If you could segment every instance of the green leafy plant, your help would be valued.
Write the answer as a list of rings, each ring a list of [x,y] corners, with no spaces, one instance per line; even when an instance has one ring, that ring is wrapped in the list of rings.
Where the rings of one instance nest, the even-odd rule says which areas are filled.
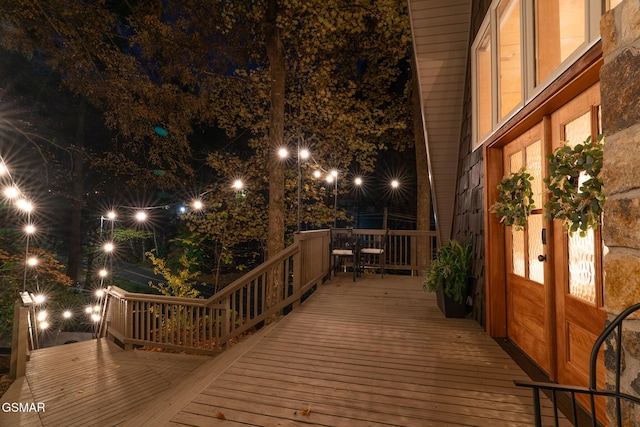
[[[521,230],[526,224],[528,217],[535,208],[531,183],[534,178],[523,167],[520,171],[514,172],[502,179],[501,183],[497,187],[499,192],[498,199],[491,207],[490,211],[496,214],[500,221],[508,226],[512,226],[517,230]]]
[[[426,291],[434,292],[443,287],[444,294],[459,303],[463,303],[467,295],[467,291],[468,281],[471,276],[472,268],[472,241],[470,236],[465,244],[463,245],[456,241],[452,240],[438,250],[436,257],[432,262],[426,273],[422,288]]]
[[[557,149],[554,153],[549,155],[549,177],[545,179],[550,193],[549,201],[545,206],[547,218],[561,220],[565,228],[572,234],[577,231],[584,237],[588,229],[596,229],[599,224],[605,201],[601,171],[603,163],[603,153],[604,137],[600,134],[594,141],[589,136],[584,142],[573,147],[566,145]],[[587,179],[581,180],[581,175]]]

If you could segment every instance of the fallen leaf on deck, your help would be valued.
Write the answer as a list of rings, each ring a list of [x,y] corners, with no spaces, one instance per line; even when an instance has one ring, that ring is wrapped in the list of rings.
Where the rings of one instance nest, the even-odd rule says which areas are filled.
[[[83,392],[83,390],[78,390],[77,392],[78,394],[82,394]]]
[[[223,413],[219,411],[215,415],[217,419],[225,420],[226,419]]]
[[[309,416],[311,411],[311,405],[309,405],[306,409],[302,409],[301,412],[301,414],[305,416]]]

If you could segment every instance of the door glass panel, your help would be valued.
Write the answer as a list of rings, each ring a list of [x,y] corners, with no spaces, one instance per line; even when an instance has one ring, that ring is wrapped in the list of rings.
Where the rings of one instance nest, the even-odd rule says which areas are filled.
[[[492,112],[493,108],[492,99],[492,84],[491,61],[491,32],[487,28],[477,48],[476,53],[477,81],[477,104],[476,106],[478,118],[477,130],[480,139],[488,134],[492,129]]]
[[[542,243],[543,215],[539,214],[533,214],[528,217],[527,229],[528,239],[527,237],[529,272],[529,279],[540,283],[544,283],[544,263],[538,260],[538,255],[544,255],[544,249]],[[531,183],[535,208],[540,210],[543,206],[542,201],[543,184],[542,177],[542,164],[541,141],[536,141],[525,148],[526,164],[527,172],[531,174],[534,179]]]
[[[577,233],[569,237],[569,294],[595,304],[595,253],[594,255],[595,241],[593,230],[588,230],[587,235],[583,238]]]
[[[525,247],[524,236],[525,238],[524,230],[520,230],[516,231],[512,226],[511,230],[512,234],[512,252],[513,266],[512,264],[513,273],[523,277],[525,276]]]
[[[589,230],[586,236],[582,237],[577,233],[569,236],[568,242],[569,264],[569,294],[576,297],[595,304],[595,237],[593,231]],[[565,139],[568,145],[573,146],[583,142],[587,137],[591,135],[591,113],[586,113],[564,126]],[[589,177],[584,173],[579,176],[578,183],[578,187]]]
[[[524,230],[519,230],[517,231],[511,226],[512,242],[512,269],[513,273],[525,277],[525,237]],[[518,172],[523,166],[524,161],[522,151],[517,151],[510,156],[510,172]]]
[[[541,141],[537,141],[527,147],[526,148],[526,165],[527,171],[535,179],[531,182],[534,204],[536,209],[541,209],[543,206],[542,201],[543,187],[542,170]]]
[[[521,48],[520,25],[520,0],[503,0],[498,7],[498,45],[499,47],[498,56],[499,96],[500,106],[499,104],[500,119],[504,118],[509,112],[521,102],[522,96]]]
[[[622,0],[607,0],[607,10],[613,9],[614,8],[622,2]]]
[[[544,262],[538,261],[538,256],[544,254],[544,249],[542,243],[543,215],[541,214],[533,214],[529,216],[527,227],[528,237],[529,277],[532,280],[542,284],[544,283]]]
[[[523,152],[519,151],[510,156],[510,173],[512,173],[519,172],[523,165],[523,158],[522,153]]]
[[[542,81],[585,42],[585,0],[537,0],[535,4],[535,18],[536,68],[536,85]]]

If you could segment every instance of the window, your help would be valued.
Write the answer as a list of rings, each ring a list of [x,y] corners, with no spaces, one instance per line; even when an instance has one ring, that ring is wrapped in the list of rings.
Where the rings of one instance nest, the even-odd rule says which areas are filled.
[[[529,102],[599,40],[599,21],[603,12],[619,4],[620,0],[597,1],[593,0],[494,0],[472,46],[472,59],[473,133],[474,149]]]
[[[521,64],[522,58],[521,49],[521,39],[520,34],[521,30],[520,15],[520,0],[502,0],[497,9],[499,50],[498,55],[499,95],[499,118],[501,119],[507,116],[522,100],[522,69]]]
[[[487,26],[480,40],[478,47],[475,51],[475,65],[477,72],[476,97],[477,101],[476,110],[478,112],[476,129],[479,137],[481,138],[487,135],[492,129],[492,84],[491,61],[492,57],[491,52],[491,35],[490,30]]]
[[[536,73],[536,85],[543,81],[585,42],[585,5],[584,0],[536,0],[535,5],[535,41],[536,59],[535,63]]]

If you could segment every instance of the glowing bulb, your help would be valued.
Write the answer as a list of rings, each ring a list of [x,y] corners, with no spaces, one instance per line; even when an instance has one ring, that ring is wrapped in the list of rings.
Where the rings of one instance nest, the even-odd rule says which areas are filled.
[[[103,278],[107,276],[108,274],[107,270],[105,269],[101,269],[99,272],[99,276]]]
[[[329,183],[333,183],[334,179],[335,178],[331,175],[328,175],[326,178],[326,182]]]
[[[356,177],[354,180],[354,184],[357,186],[361,186],[363,182],[361,178],[360,177]]]
[[[335,179],[338,175],[338,171],[334,169],[335,170],[331,170],[330,173],[330,175],[334,177]]]
[[[90,314],[93,312],[93,308],[91,306],[87,306],[85,309],[85,313]]]
[[[91,319],[95,322],[101,321],[100,320],[100,315],[95,313],[91,315]]]
[[[310,153],[309,150],[305,149],[301,149],[303,150],[300,150],[299,155],[300,159],[305,160],[306,160],[310,157]]]
[[[31,257],[27,259],[27,265],[31,267],[35,267],[38,263],[38,259],[35,257]]]
[[[48,315],[46,311],[39,311],[37,315],[37,319],[39,322],[43,322],[47,318],[47,314]]]
[[[109,242],[104,244],[103,248],[105,252],[112,252],[115,248],[113,243]]]
[[[136,220],[142,222],[146,220],[148,216],[146,212],[142,211],[138,211],[135,216]]]
[[[236,190],[243,190],[241,189],[245,186],[244,185],[242,181],[243,180],[238,179],[234,181],[232,187]]]
[[[318,179],[320,178],[322,174],[321,174],[320,170],[317,170],[317,169],[313,172],[313,176]]]
[[[193,207],[195,210],[199,210],[203,209],[204,205],[203,205],[202,201],[198,200],[195,200],[193,203]]]
[[[35,295],[34,300],[34,301],[36,304],[40,304],[44,303],[46,299],[44,295],[42,294]]]
[[[395,189],[397,189],[399,186],[399,184],[398,180],[392,180],[391,183],[391,187]]]
[[[288,157],[288,150],[285,148],[280,148],[278,151],[278,156],[282,159],[284,159]]]
[[[35,233],[36,229],[34,225],[29,224],[27,225],[26,225],[24,229],[25,233],[30,234],[31,234]]]
[[[41,330],[45,330],[49,328],[49,323],[46,321],[42,321],[39,323],[39,327]]]
[[[114,220],[116,217],[117,216],[115,212],[113,211],[109,211],[108,213],[107,211],[106,217],[110,220]]]
[[[98,289],[97,291],[96,289],[95,296],[98,298],[102,298],[104,295],[104,290],[100,289]]]
[[[6,187],[4,191],[4,195],[9,199],[11,199],[15,198],[19,196],[20,192],[17,187],[13,186],[9,186],[11,187]]]
[[[28,213],[32,211],[33,209],[33,204],[25,199],[21,199],[16,202],[16,206],[21,210]]]
[[[63,318],[68,319],[70,319],[72,316],[72,312],[69,310],[65,310],[63,313]]]
[[[93,308],[93,312],[99,312],[101,308],[99,305],[95,305]]]

